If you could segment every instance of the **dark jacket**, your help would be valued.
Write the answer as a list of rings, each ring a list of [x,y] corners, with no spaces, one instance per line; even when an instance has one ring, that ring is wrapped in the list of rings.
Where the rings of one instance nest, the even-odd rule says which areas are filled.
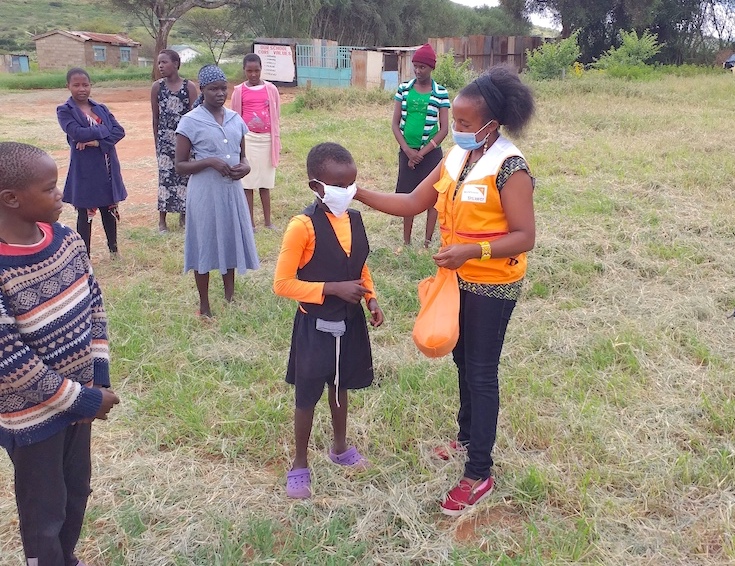
[[[127,196],[120,169],[120,165],[114,145],[125,136],[125,131],[106,106],[89,99],[94,114],[101,119],[101,123],[91,127],[88,119],[70,96],[66,103],[57,107],[57,118],[70,146],[70,162],[62,201],[73,204],[76,208],[97,208],[114,204],[124,200]],[[99,140],[99,147],[87,147],[81,151],[76,149],[76,142],[85,142]]]

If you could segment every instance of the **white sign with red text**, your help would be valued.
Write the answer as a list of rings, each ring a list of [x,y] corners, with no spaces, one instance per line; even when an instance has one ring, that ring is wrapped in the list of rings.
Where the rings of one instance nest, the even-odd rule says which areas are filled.
[[[296,83],[296,72],[294,52],[294,46],[283,44],[278,45],[258,44],[254,44],[253,48],[254,52],[261,58],[262,65],[261,78],[271,82]]]

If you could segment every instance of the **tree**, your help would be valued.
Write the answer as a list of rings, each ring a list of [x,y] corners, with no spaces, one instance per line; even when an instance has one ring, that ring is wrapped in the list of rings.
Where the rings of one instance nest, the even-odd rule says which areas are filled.
[[[155,41],[155,50],[156,56],[161,50],[166,48],[169,34],[175,23],[185,14],[194,8],[212,9],[221,7],[235,2],[235,0],[109,0],[113,7],[121,11],[135,15]],[[157,65],[153,65],[153,79],[160,78]]]
[[[678,64],[695,59],[696,52],[704,43],[704,30],[705,18],[702,8],[703,0],[656,0],[656,12],[648,29],[657,36],[658,40],[662,45],[660,60],[667,63]]]
[[[297,38],[313,37],[334,40],[343,45],[372,46],[386,46],[415,45],[425,43],[429,37],[445,37],[469,35],[523,35],[531,29],[527,19],[512,17],[507,9],[498,7],[473,8],[457,4],[448,0],[247,0],[247,4],[241,9],[235,10],[241,22],[241,28],[250,30],[256,35]],[[512,0],[518,2],[526,0]]]
[[[663,47],[657,58],[661,62],[678,63],[692,59],[697,53],[701,53],[706,44],[707,16],[707,4],[717,7],[710,13],[726,16],[722,23],[724,27],[728,7],[734,5],[732,0],[526,0],[525,4],[520,0],[502,0],[510,7],[525,14],[536,12],[544,12],[553,14],[562,27],[561,37],[569,37],[575,30],[580,30],[579,45],[582,53],[581,60],[589,63],[602,55],[605,51],[620,44],[620,30],[634,30],[639,34],[649,31],[657,36]]]
[[[234,17],[230,8],[226,7],[214,10],[193,9],[182,20],[186,28],[206,45],[210,52],[214,61],[218,65],[225,47],[235,36],[239,28],[239,24]]]
[[[235,11],[243,29],[248,28],[256,35],[263,35],[267,37],[277,37],[302,38],[309,37],[313,18],[321,6],[321,0],[251,0]]]
[[[735,0],[705,0],[704,4],[707,21],[710,27],[714,32],[718,42],[718,49],[722,50],[732,45],[735,41]]]
[[[527,50],[527,63],[530,76],[535,79],[544,80],[562,78],[577,60],[581,53],[577,42],[579,33],[578,29],[570,37],[554,42],[546,42],[531,52]]]
[[[657,41],[656,35],[646,31],[639,37],[634,29],[630,32],[620,31],[621,43],[619,47],[609,49],[592,65],[599,69],[608,69],[614,66],[637,66],[644,65],[661,51],[662,46]]]

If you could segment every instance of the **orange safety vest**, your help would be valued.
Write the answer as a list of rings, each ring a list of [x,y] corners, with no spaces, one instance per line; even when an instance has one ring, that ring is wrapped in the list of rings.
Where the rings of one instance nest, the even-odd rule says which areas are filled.
[[[442,162],[440,180],[433,186],[439,194],[435,207],[438,212],[442,242],[442,246],[459,243],[477,243],[496,239],[508,234],[508,224],[502,206],[496,183],[497,174],[506,159],[513,156],[524,157],[508,138],[500,136],[473,167],[455,193],[455,189],[469,152],[457,146],[453,147]],[[457,271],[459,277],[469,282],[485,284],[513,283],[524,277],[527,263],[526,254],[522,253],[513,258],[494,258],[484,261],[477,259],[468,260]]]

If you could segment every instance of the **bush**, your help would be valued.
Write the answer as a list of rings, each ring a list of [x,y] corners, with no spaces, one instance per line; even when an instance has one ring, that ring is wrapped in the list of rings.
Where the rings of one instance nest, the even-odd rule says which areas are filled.
[[[608,49],[592,66],[598,69],[608,69],[613,66],[634,67],[644,65],[652,58],[660,52],[663,45],[658,43],[656,34],[651,34],[647,29],[639,38],[636,30],[629,32],[621,31],[620,35],[621,43],[620,47]]]
[[[560,78],[571,70],[573,65],[581,54],[578,42],[579,31],[575,31],[569,38],[556,42],[546,42],[533,51],[527,51],[527,63],[529,76],[534,79],[544,80]]]
[[[691,77],[705,75],[719,75],[722,71],[721,65],[718,67],[713,67],[709,65],[703,65],[684,64],[680,65],[663,65],[657,68],[662,75],[671,75],[681,77]]]
[[[471,60],[468,59],[460,64],[456,63],[453,50],[438,56],[436,66],[432,73],[432,78],[438,83],[451,91],[458,91],[472,81],[476,75],[471,68]]]
[[[606,75],[613,78],[621,78],[629,80],[646,80],[656,78],[658,74],[656,70],[653,66],[642,64],[621,64],[615,63],[608,66],[605,70]]]

